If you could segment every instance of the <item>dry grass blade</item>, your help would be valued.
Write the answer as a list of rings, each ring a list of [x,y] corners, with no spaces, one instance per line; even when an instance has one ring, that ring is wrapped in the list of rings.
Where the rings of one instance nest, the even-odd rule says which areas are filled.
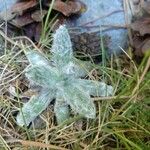
[[[138,90],[140,85],[144,79],[144,78],[150,67],[150,58],[149,56],[147,63],[143,72],[138,82],[136,87],[134,89],[132,93],[133,96],[137,91]]]
[[[8,142],[13,143],[19,143],[24,147],[34,147],[43,148],[47,148],[57,150],[68,150],[68,149],[57,146],[51,145],[52,144],[47,144],[39,142],[31,141],[24,140],[14,139],[16,140],[13,139]]]

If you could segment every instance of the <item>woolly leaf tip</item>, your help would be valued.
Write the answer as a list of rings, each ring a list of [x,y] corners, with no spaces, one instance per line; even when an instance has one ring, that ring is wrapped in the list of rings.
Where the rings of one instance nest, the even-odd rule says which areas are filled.
[[[62,57],[66,56],[68,57],[72,57],[73,55],[72,45],[71,43],[70,36],[67,29],[65,25],[63,25],[59,27],[60,28],[56,30],[56,32],[53,37],[53,43],[52,50],[51,50],[54,56],[57,55]]]

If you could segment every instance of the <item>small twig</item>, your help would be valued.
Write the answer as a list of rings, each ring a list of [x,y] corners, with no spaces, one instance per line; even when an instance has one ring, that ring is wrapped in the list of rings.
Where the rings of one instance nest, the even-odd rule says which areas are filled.
[[[113,96],[111,97],[102,97],[92,98],[94,101],[107,100],[122,99],[130,99],[132,97],[130,96]]]

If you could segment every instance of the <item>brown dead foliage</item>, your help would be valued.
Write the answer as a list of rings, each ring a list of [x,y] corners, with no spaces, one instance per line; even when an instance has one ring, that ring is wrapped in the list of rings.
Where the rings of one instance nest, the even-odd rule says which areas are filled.
[[[8,21],[11,24],[16,27],[24,30],[26,35],[30,38],[35,41],[38,41],[41,33],[41,23],[42,21],[45,17],[48,12],[49,9],[52,4],[52,0],[42,0],[41,2],[42,10],[40,6],[40,1],[36,0],[20,0],[14,4],[11,8],[8,8],[7,12],[7,16],[5,12],[1,12],[0,17],[4,20]],[[58,11],[64,17],[68,17],[73,14],[77,14],[81,13],[82,7],[83,9],[83,4],[78,1],[74,1],[68,0],[70,1],[55,0],[52,7],[53,11],[54,11],[53,14],[56,14]],[[58,19],[62,20],[62,17]]]
[[[150,50],[150,15],[146,16],[148,15],[144,16],[141,16],[143,17],[137,19],[131,24],[132,34],[133,41],[132,45],[135,50],[135,55],[139,56],[143,56],[146,52]]]

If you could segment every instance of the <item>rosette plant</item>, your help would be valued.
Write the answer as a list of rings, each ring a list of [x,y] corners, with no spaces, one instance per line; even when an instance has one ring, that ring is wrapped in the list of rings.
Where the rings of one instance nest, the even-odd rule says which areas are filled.
[[[56,32],[53,37],[53,43],[51,51],[52,53],[51,60],[46,59],[40,52],[36,51],[29,51],[25,53],[30,63],[29,67],[26,71],[26,76],[33,84],[38,85],[40,89],[37,95],[32,96],[30,100],[21,108],[19,113],[17,116],[17,122],[19,126],[27,125],[31,122],[48,107],[52,100],[55,100],[54,109],[55,114],[58,125],[59,124],[66,120],[70,117],[70,108],[76,113],[77,113],[84,117],[90,118],[94,118],[96,115],[96,109],[93,101],[90,96],[107,96],[112,95],[113,91],[113,87],[105,84],[106,83],[91,80],[83,79],[83,78],[87,73],[88,68],[89,70],[89,63],[78,63],[77,59],[74,58],[73,53],[72,46],[68,32],[65,26],[60,26]]]

